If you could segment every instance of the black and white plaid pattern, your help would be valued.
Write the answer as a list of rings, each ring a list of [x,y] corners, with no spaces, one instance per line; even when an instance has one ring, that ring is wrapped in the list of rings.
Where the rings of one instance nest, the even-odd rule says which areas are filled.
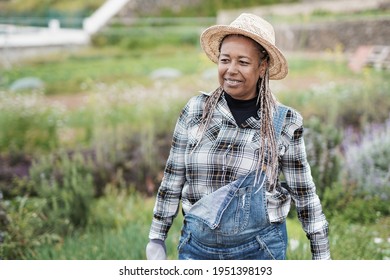
[[[183,212],[188,212],[192,205],[203,196],[256,169],[260,142],[259,121],[252,117],[248,119],[246,127],[242,128],[237,125],[230,111],[224,96],[219,100],[211,121],[199,143],[200,134],[199,127],[207,93],[191,98],[182,111],[175,128],[170,154],[167,161],[163,179],[157,195],[149,238],[165,240],[174,218],[178,212],[181,199]],[[269,218],[271,222],[279,222],[285,220],[289,211],[292,198],[295,203],[301,223],[310,240],[311,244],[313,259],[325,259],[330,258],[328,235],[328,224],[322,210],[320,201],[316,193],[309,165],[307,161],[303,136],[303,127],[302,118],[299,113],[292,109],[287,114],[278,145],[279,151],[279,168],[286,180],[288,186],[279,184],[272,193],[267,193]]]

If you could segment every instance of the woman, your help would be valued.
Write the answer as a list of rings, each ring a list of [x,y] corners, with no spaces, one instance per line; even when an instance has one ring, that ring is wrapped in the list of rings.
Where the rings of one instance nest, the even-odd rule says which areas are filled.
[[[181,199],[184,221],[179,246],[179,259],[285,259],[287,246],[286,218],[293,198],[302,226],[310,241],[313,259],[330,259],[328,235],[328,225],[315,189],[306,157],[303,135],[302,117],[293,109],[278,103],[269,88],[269,79],[283,79],[288,73],[287,61],[275,44],[274,30],[270,24],[258,16],[244,13],[229,25],[216,25],[205,30],[201,36],[201,45],[207,56],[218,65],[219,88],[212,92],[191,98],[181,113],[175,128],[171,149],[160,188],[158,192],[149,236],[150,240],[146,249],[148,259],[166,259],[165,240],[173,220],[177,214]],[[281,183],[278,176],[283,172],[286,183]]]

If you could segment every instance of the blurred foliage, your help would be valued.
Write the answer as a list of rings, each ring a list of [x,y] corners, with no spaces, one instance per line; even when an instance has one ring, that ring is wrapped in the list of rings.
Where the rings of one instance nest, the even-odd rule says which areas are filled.
[[[372,194],[368,194],[361,191],[357,193],[354,185],[349,185],[342,180],[325,189],[321,197],[322,206],[325,214],[330,219],[343,217],[345,224],[359,224],[364,225],[373,224],[377,224],[380,219],[390,216],[389,200],[381,198],[381,193]]]
[[[343,144],[345,159],[344,164],[346,181],[349,185],[356,186],[355,190],[356,194],[367,194],[367,196],[375,196],[387,202],[390,198],[390,118],[384,123],[367,125],[362,134],[357,134],[350,131],[344,139]]]
[[[18,196],[13,199],[2,202],[2,207],[7,213],[7,223],[0,225],[0,231],[3,236],[3,241],[0,245],[0,259],[26,259],[28,255],[34,254],[34,249],[44,244],[53,244],[53,242],[58,242],[61,238],[58,234],[49,230],[46,226],[44,212],[44,200],[40,198],[31,198],[21,195],[23,196]]]
[[[0,227],[5,242],[0,247],[4,259],[65,259],[69,258],[84,259],[120,259],[129,256],[134,259],[144,259],[144,246],[151,217],[153,200],[149,200],[148,209],[143,206],[144,194],[154,195],[158,185],[168,152],[173,127],[180,110],[188,96],[177,87],[163,83],[150,88],[144,87],[127,88],[125,84],[112,85],[98,84],[93,88],[90,98],[84,105],[63,114],[64,123],[57,132],[61,134],[59,148],[50,152],[35,154],[27,177],[4,181],[1,189],[4,195],[3,208],[6,212],[8,221]],[[355,232],[357,224],[370,226],[389,216],[388,198],[382,197],[379,189],[374,195],[356,191],[357,184],[348,181],[343,172],[351,165],[339,164],[345,152],[341,147],[341,135],[347,135],[336,119],[319,113],[311,116],[306,123],[306,140],[308,156],[311,162],[314,180],[318,187],[325,214],[331,221],[335,221],[337,230]],[[336,258],[365,259],[379,259],[387,257],[386,252],[379,251],[378,246],[372,243],[373,236],[364,231],[357,231],[353,241],[363,245],[355,248],[349,245],[340,246],[348,236],[332,231]],[[294,250],[289,253],[292,259],[307,258],[307,240],[301,239]],[[180,226],[178,224],[169,239],[170,258],[175,258],[174,252]],[[128,238],[140,243],[129,253],[125,245]],[[387,152],[375,157],[378,161],[389,162]],[[333,106],[334,99],[320,100],[323,107]],[[133,213],[142,214],[142,221],[135,222]],[[67,149],[62,144],[68,134],[72,135],[73,140],[67,138]],[[314,98],[307,105],[310,111],[316,103]],[[76,248],[80,246],[78,242],[83,242],[85,249],[75,252]],[[41,107],[38,101],[30,110],[38,114],[34,107]],[[342,107],[338,107],[336,115],[343,114]],[[14,115],[22,114],[21,110],[14,108]],[[128,199],[133,202],[121,209]],[[164,89],[160,94],[152,94],[160,89]],[[369,95],[381,94],[373,90]],[[334,124],[322,120],[335,120]],[[333,91],[328,91],[329,96],[333,96]],[[111,248],[123,248],[118,251]],[[364,90],[353,93],[361,94]],[[302,107],[302,114],[307,114]],[[347,224],[340,226],[340,221]]]
[[[106,28],[92,37],[92,44],[96,47],[119,46],[129,51],[132,51],[140,49],[147,49],[152,50],[156,48],[156,46],[169,45],[167,46],[179,45],[184,47],[189,46],[197,46],[199,43],[199,27],[184,26],[179,28],[165,27],[166,28],[158,27],[160,28],[148,27],[139,28],[129,27],[122,27]]]
[[[21,12],[26,13],[32,16],[37,15],[42,15],[52,10],[62,12],[87,11],[91,12],[95,10],[107,0],[4,0],[0,2],[1,10],[9,15],[13,13]]]
[[[307,122],[312,116],[318,117],[320,122],[326,123],[335,128],[346,128],[350,127],[360,132],[367,125],[371,123],[384,123],[389,116],[390,101],[389,97],[390,87],[388,80],[390,75],[389,71],[378,71],[367,68],[360,74],[354,74],[343,67],[343,71],[339,69],[340,63],[328,62],[323,62],[321,70],[317,70],[317,65],[315,61],[313,65],[294,66],[295,60],[291,60],[293,65],[291,71],[295,73],[291,79],[298,78],[297,73],[300,75],[307,75],[307,81],[311,78],[316,79],[321,76],[321,81],[316,83],[308,89],[282,91],[276,94],[279,100],[300,111]],[[309,71],[316,73],[314,78]],[[333,75],[329,70],[333,69]],[[345,61],[341,63],[345,66]]]
[[[0,151],[9,154],[15,154],[48,151],[58,148],[59,141],[58,136],[58,131],[61,124],[62,110],[57,107],[46,107],[42,106],[42,93],[38,92],[31,94],[12,94],[4,92],[0,92],[0,129],[2,132],[0,135]]]
[[[65,54],[51,55],[18,63],[11,69],[4,69],[1,74],[0,113],[0,195],[4,196],[0,206],[0,259],[144,259],[144,250],[152,214],[153,200],[169,150],[173,127],[184,103],[199,90],[214,90],[215,80],[204,78],[204,71],[216,69],[199,50],[198,35],[193,29],[172,29],[169,33],[151,31],[125,36],[127,28],[118,27],[104,31],[94,38],[95,45],[101,47]],[[380,189],[374,179],[386,182],[389,159],[388,128],[382,125],[388,122],[390,103],[390,72],[365,69],[363,73],[351,73],[341,52],[336,50],[329,60],[291,57],[289,79],[301,84],[296,88],[282,88],[275,93],[281,102],[297,109],[304,117],[307,152],[324,211],[330,222],[331,245],[334,259],[389,259],[386,243],[379,245],[372,241],[376,238],[388,238],[389,196],[384,196],[390,187],[384,184]],[[19,78],[34,75],[46,82],[44,92],[9,92],[8,87]],[[306,237],[299,232],[300,226],[293,215],[289,222],[298,242],[289,252],[290,259],[304,259],[309,257]],[[69,109],[58,104],[48,103],[47,95],[70,94],[84,94],[84,99]],[[149,75],[154,69],[169,67],[180,70],[184,75],[178,79],[153,79]],[[170,258],[175,258],[175,248],[180,232],[180,215],[167,241]],[[312,78],[317,82],[314,86],[304,84]],[[347,155],[358,156],[349,161]],[[158,39],[164,37],[165,45]]]
[[[11,1],[4,1],[0,2],[0,17],[2,23],[10,23],[34,26],[48,26],[49,19],[59,19],[62,27],[73,28],[81,28],[83,19],[84,18],[92,14],[105,0],[85,0],[81,1],[77,0],[71,0],[67,1],[61,0],[13,0]]]
[[[39,77],[45,84],[44,95],[78,94],[92,92],[95,84],[105,84],[109,85],[121,83],[127,87],[148,86],[153,84],[153,79],[149,75],[155,70],[164,67],[176,68],[190,78],[212,65],[209,61],[202,59],[198,47],[183,45],[179,50],[173,45],[160,45],[156,44],[151,48],[134,41],[138,48],[129,49],[125,42],[131,42],[132,38],[127,41],[126,37],[122,37],[125,44],[102,48],[83,49],[78,52],[48,54],[16,63],[12,68],[0,70],[0,90],[7,91],[14,82],[24,77]],[[146,40],[151,42],[150,38]]]
[[[88,220],[92,215],[90,208],[94,195],[91,175],[88,170],[90,166],[86,165],[84,159],[77,154],[70,157],[64,154],[54,160],[53,156],[42,158],[39,163],[32,166],[29,179],[20,183],[25,191],[18,193],[12,200],[6,199],[3,207],[7,214],[8,222],[0,227],[0,231],[5,231],[4,242],[1,246],[1,258],[14,259],[23,259],[34,252],[35,248],[47,244],[52,244],[60,241],[63,236],[73,233],[77,229],[88,225]]]
[[[311,168],[312,175],[316,184],[317,194],[321,197],[324,191],[338,181],[341,168],[341,157],[339,149],[342,138],[342,129],[333,126],[333,125],[324,123],[317,117],[313,115],[305,124],[305,132],[304,136],[306,145],[307,155]]]
[[[185,8],[179,11],[176,11],[168,8],[161,10],[161,16],[167,17],[178,16],[182,16],[186,17],[190,16],[196,17],[200,17],[204,16],[209,17],[215,17],[219,10],[223,10],[243,8],[251,7],[284,3],[288,3],[297,2],[297,0],[243,0],[211,0],[213,1],[201,0],[199,4],[191,7]]]
[[[43,0],[4,0],[0,2],[0,10],[5,12],[9,15],[16,14],[27,14],[30,16],[48,16],[56,14],[89,14],[103,4],[107,0]],[[160,16],[215,16],[218,10],[223,9],[230,9],[282,3],[297,2],[297,0],[247,0],[243,1],[235,0],[214,0],[210,1],[206,0],[202,0],[194,7],[181,9],[180,11],[168,8],[161,9]]]

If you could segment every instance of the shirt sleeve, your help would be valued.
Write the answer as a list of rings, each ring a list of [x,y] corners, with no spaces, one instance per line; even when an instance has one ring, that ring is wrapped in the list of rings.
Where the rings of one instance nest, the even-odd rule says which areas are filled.
[[[282,170],[288,185],[287,187],[295,204],[299,219],[307,236],[310,241],[312,255],[312,259],[330,259],[330,249],[328,237],[328,223],[322,209],[321,203],[316,191],[316,187],[311,174],[310,166],[307,160],[305,145],[303,135],[303,124],[301,115],[293,110],[288,113],[283,131],[290,143],[289,144],[286,152],[282,158]]]
[[[183,109],[176,123],[172,139],[171,147],[164,171],[164,175],[156,197],[156,200],[153,212],[153,218],[149,234],[149,239],[156,239],[165,240],[175,217],[177,216],[180,202],[182,189],[185,181],[185,164],[184,160],[187,141],[187,124],[189,105],[188,103]]]

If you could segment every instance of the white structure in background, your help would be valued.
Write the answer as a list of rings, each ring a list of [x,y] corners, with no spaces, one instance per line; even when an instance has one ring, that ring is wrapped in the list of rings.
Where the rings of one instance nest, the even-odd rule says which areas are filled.
[[[55,46],[70,45],[85,45],[89,43],[89,35],[83,30],[60,28],[59,22],[56,20],[51,20],[48,28],[22,27],[7,25],[0,25],[1,34],[0,35],[0,48],[20,48],[43,47]]]
[[[55,46],[86,45],[90,43],[90,36],[97,32],[107,24],[109,20],[117,14],[130,0],[107,0],[98,10],[89,17],[84,20],[83,29],[77,29],[61,28],[59,20],[50,20],[48,28],[28,27],[24,27],[8,25],[0,25],[0,49],[5,48],[9,49],[16,48],[47,47]]]
[[[83,29],[89,34],[93,34],[97,32],[108,23],[108,21],[118,13],[130,0],[108,0],[94,13],[89,17],[85,19],[83,25]]]

